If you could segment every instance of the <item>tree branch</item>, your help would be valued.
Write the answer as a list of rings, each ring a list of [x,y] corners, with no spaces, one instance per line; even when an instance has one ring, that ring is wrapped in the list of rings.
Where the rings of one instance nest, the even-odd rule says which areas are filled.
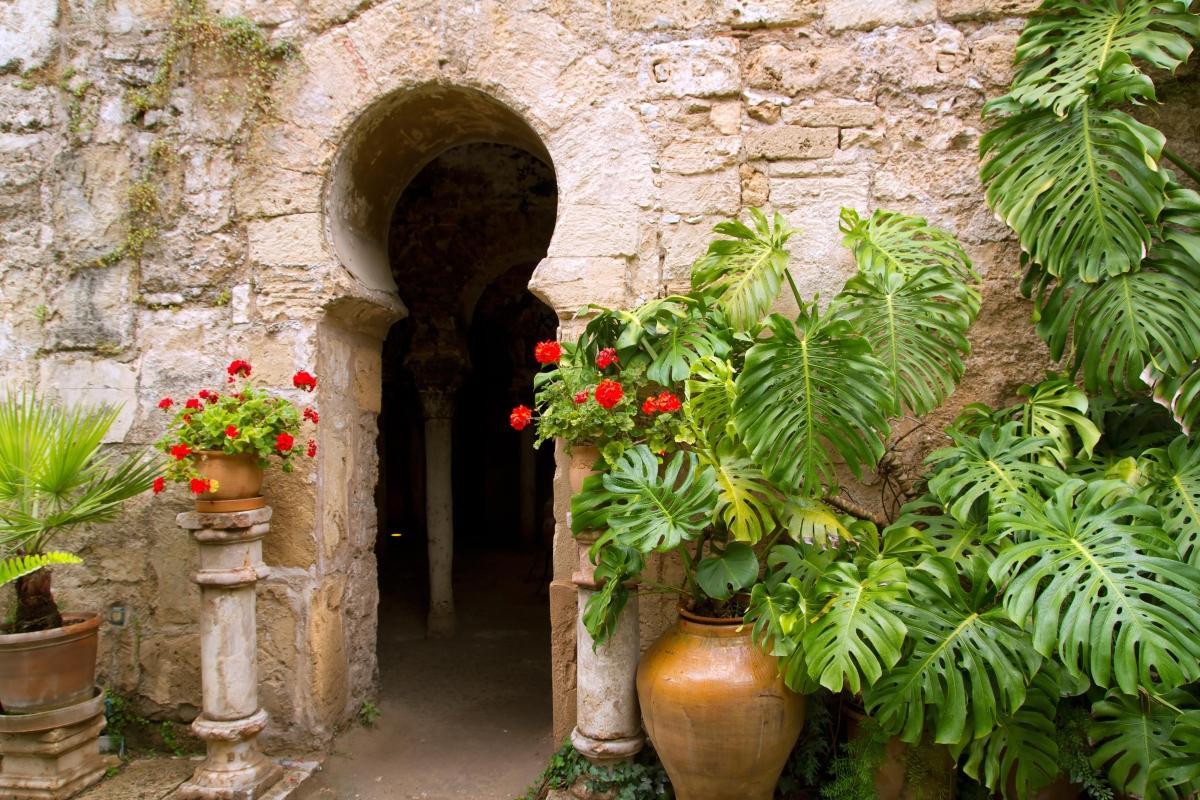
[[[847,514],[873,523],[880,528],[886,527],[891,522],[883,516],[872,511],[850,500],[839,495],[831,495],[824,498],[824,501]]]

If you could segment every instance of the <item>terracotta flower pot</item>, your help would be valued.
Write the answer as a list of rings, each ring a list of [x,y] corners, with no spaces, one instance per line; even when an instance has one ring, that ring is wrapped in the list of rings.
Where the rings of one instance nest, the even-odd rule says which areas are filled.
[[[218,487],[215,492],[207,492],[197,496],[197,509],[204,511],[226,511],[243,510],[261,505],[261,492],[263,473],[256,456],[252,454],[240,454],[232,455],[217,451],[201,451],[193,455],[196,467],[202,477],[216,481]]]
[[[600,450],[592,445],[576,444],[571,447],[568,468],[568,477],[572,494],[577,494],[581,491],[583,482],[587,477],[597,473],[592,467],[600,457]]]
[[[671,780],[678,800],[770,800],[790,753],[799,736],[804,720],[805,698],[788,690],[778,672],[777,659],[756,647],[741,619],[715,620],[698,617],[681,608],[679,620],[643,654],[637,673],[637,687],[645,728]]]
[[[98,638],[100,618],[96,612],[67,612],[63,615],[64,625],[58,628],[28,633],[0,634],[0,703],[7,714],[28,714],[64,708],[91,698],[95,684]]]

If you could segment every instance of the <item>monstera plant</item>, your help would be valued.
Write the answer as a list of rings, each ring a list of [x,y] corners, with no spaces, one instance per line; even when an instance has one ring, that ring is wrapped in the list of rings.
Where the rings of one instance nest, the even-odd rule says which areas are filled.
[[[663,381],[683,379],[683,426],[676,434],[680,450],[665,460],[644,444],[625,451],[573,499],[573,528],[603,530],[592,551],[604,589],[591,598],[583,619],[593,637],[602,643],[625,603],[628,581],[636,577],[652,553],[674,553],[680,558],[685,599],[710,614],[740,616],[746,605],[733,598],[750,590],[760,577],[760,554],[779,540],[826,542],[854,538],[851,529],[861,523],[844,511],[868,515],[839,493],[838,469],[842,464],[857,476],[874,468],[886,449],[890,419],[906,412],[923,414],[942,403],[962,376],[969,345],[965,336],[980,307],[971,261],[952,236],[919,218],[880,210],[865,218],[846,208],[841,227],[858,269],[826,307],[802,296],[787,270],[789,227],[778,213],[772,221],[757,209],[750,212],[752,226],[733,220],[716,226],[719,237],[693,267],[691,293],[650,302],[632,311],[602,311],[589,325],[577,346],[587,352],[615,346],[623,364],[670,364]],[[799,310],[794,317],[769,313],[785,281]],[[852,571],[852,559],[837,568]]]
[[[749,617],[761,642],[780,656],[791,686],[861,689],[867,710],[884,730],[912,743],[925,739],[946,745],[965,771],[995,792],[1025,797],[1054,779],[1065,759],[1056,730],[1065,710],[1081,710],[1089,719],[1084,747],[1091,755],[1066,775],[1100,797],[1188,798],[1200,789],[1200,602],[1200,446],[1190,437],[1200,410],[1200,196],[1176,179],[1167,160],[1196,181],[1200,174],[1167,147],[1164,135],[1127,113],[1128,106],[1156,99],[1148,68],[1173,71],[1189,57],[1200,23],[1189,2],[1162,0],[1047,0],[1020,37],[1012,91],[985,108],[995,125],[980,141],[988,203],[1021,240],[1036,328],[1068,372],[1022,390],[1020,404],[1000,410],[971,405],[948,432],[950,444],[929,456],[925,492],[880,532],[860,523],[855,541],[838,543],[838,554],[800,542],[772,552],[768,577],[755,589]],[[824,630],[834,615],[839,624],[835,638]],[[848,559],[859,581],[843,579]]]

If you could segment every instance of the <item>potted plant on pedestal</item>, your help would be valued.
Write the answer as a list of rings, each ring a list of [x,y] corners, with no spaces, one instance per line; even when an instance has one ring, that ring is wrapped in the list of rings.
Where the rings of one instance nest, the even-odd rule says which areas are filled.
[[[266,500],[260,496],[263,467],[274,459],[285,473],[294,470],[293,460],[302,448],[308,458],[316,457],[317,445],[312,438],[301,448],[299,440],[302,422],[317,424],[319,417],[315,409],[306,406],[302,411],[289,399],[268,393],[254,385],[250,379],[252,365],[241,359],[231,362],[227,369],[226,386],[222,392],[205,388],[180,403],[169,397],[162,398],[157,406],[169,414],[175,408],[169,427],[156,446],[171,456],[164,477],[154,481],[154,493],[163,491],[167,480],[186,484],[196,497],[197,511],[228,512],[262,507]],[[307,371],[299,371],[292,377],[295,389],[307,392],[315,391],[316,379]]]
[[[52,565],[79,563],[79,557],[50,549],[55,539],[72,528],[113,520],[126,500],[149,489],[162,464],[139,453],[119,459],[102,451],[102,441],[119,414],[119,408],[66,406],[30,395],[11,395],[0,402],[0,585],[15,583],[16,607],[0,636],[0,705],[5,713],[33,713],[66,707],[91,698],[94,689],[99,615],[93,612],[60,612],[52,591]]]
[[[829,607],[790,608],[789,613],[824,617],[811,644],[827,683],[852,681],[853,642],[839,647],[841,629],[863,575],[851,551],[839,543],[868,540],[872,526],[839,511],[864,513],[839,495],[835,459],[858,475],[882,457],[889,432],[888,419],[906,409],[923,414],[944,400],[962,374],[967,331],[980,306],[969,259],[952,237],[915,217],[878,211],[866,220],[844,210],[842,226],[859,268],[826,309],[801,296],[787,269],[788,225],[752,210],[753,227],[730,221],[716,227],[723,235],[694,266],[690,294],[657,300],[627,312],[605,312],[591,322],[579,346],[584,349],[614,348],[624,364],[640,359],[669,366],[667,374],[684,380],[682,423],[675,437],[680,451],[665,457],[642,443],[626,449],[572,499],[574,530],[602,530],[591,551],[604,587],[589,600],[583,623],[597,642],[608,635],[650,553],[674,554],[680,565],[681,585],[666,588],[680,593],[680,621],[644,654],[637,677],[644,724],[681,800],[763,800],[770,797],[803,721],[803,698],[785,689],[775,654],[757,648],[751,637],[774,612],[746,596],[759,580],[762,555],[778,540],[814,542],[812,556],[833,565],[821,590],[830,597]],[[785,280],[800,311],[794,320],[768,312]],[[871,578],[886,588],[897,571],[886,566]]]

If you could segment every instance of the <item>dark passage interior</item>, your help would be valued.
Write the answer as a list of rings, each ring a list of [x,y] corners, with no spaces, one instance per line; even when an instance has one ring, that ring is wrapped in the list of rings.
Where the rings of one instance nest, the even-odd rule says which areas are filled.
[[[392,217],[388,252],[395,281],[411,314],[392,328],[383,348],[383,409],[379,421],[378,527],[380,719],[390,778],[379,797],[512,798],[539,769],[550,752],[550,638],[547,594],[552,526],[544,523],[551,502],[552,448],[533,451],[531,431],[519,434],[506,425],[513,404],[531,402],[534,342],[554,337],[558,320],[526,287],[533,270],[545,254],[554,226],[557,197],[553,170],[527,151],[500,144],[467,144],[446,151],[425,166],[402,193]],[[445,446],[426,424],[430,415],[448,417],[452,470],[454,635],[444,639],[426,636],[430,603],[427,447]]]

